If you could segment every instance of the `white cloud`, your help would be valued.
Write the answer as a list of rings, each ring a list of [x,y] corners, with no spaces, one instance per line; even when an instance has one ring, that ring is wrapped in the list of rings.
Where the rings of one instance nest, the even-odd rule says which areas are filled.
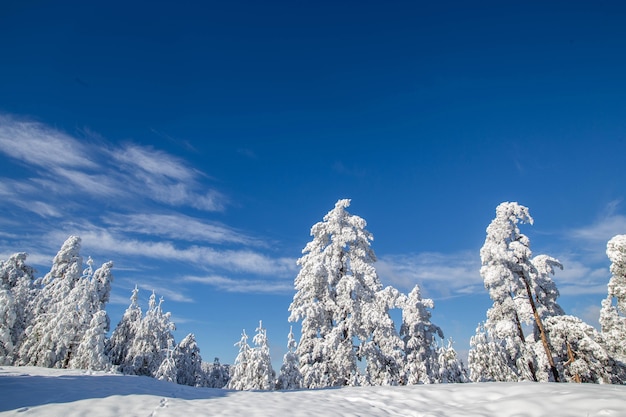
[[[606,242],[616,235],[626,233],[626,216],[613,214],[608,216],[607,216],[589,226],[572,230],[569,234],[572,238],[584,240],[594,244],[604,244],[604,250],[606,247]]]
[[[228,292],[247,293],[294,293],[294,287],[293,282],[279,281],[255,280],[229,278],[216,275],[209,275],[205,276],[190,276],[184,277],[184,281],[204,284],[212,286],[220,290]]]
[[[167,238],[188,241],[196,241],[216,243],[231,243],[249,245],[262,246],[262,242],[237,231],[224,225],[204,222],[198,219],[179,214],[162,214],[138,213],[125,215],[114,215],[104,219],[106,223],[126,232],[130,232],[167,237]]]
[[[480,257],[477,253],[467,251],[450,254],[434,253],[424,253],[408,255],[388,255],[380,258],[376,265],[377,271],[384,284],[388,283],[403,290],[409,290],[417,284],[423,286],[425,290],[443,296],[448,296],[474,293],[484,291],[483,282],[479,272],[480,268]]]
[[[37,122],[18,120],[8,115],[0,115],[0,151],[14,158],[30,164],[49,169],[57,167],[72,167],[93,168],[97,165],[89,159],[87,149],[80,142],[66,134]]]
[[[248,250],[218,250],[208,247],[194,245],[182,248],[176,247],[173,243],[165,241],[144,241],[116,236],[108,230],[91,226],[77,228],[71,233],[79,235],[82,239],[83,247],[86,251],[149,258],[168,261],[188,262],[198,267],[213,267],[235,272],[244,272],[262,275],[275,276],[292,276],[296,268],[295,259],[287,258],[271,258],[262,254]],[[70,233],[54,231],[46,239],[57,242],[63,242]]]
[[[104,142],[100,137],[97,141],[79,140],[67,134],[38,122],[22,121],[8,115],[0,115],[0,152],[38,169],[32,171],[31,178],[25,181],[14,181],[11,187],[1,186],[0,193],[4,195],[10,192],[23,201],[30,201],[34,198],[50,205],[63,205],[78,199],[59,198],[84,194],[107,202],[112,196],[125,204],[150,201],[177,207],[191,207],[205,211],[223,211],[227,203],[227,198],[219,192],[203,184],[200,179],[206,180],[209,176],[187,166],[181,159],[162,151],[136,145],[117,146],[113,145],[102,146],[95,144]],[[50,210],[39,210],[34,211],[51,217]],[[89,137],[94,137],[95,133],[89,133]]]

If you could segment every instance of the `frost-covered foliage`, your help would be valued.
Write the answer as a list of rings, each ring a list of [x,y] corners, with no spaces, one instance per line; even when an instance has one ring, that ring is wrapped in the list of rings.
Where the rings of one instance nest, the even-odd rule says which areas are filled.
[[[405,356],[404,345],[389,314],[389,310],[401,306],[401,294],[394,287],[388,287],[376,293],[374,303],[367,305],[364,311],[372,331],[371,339],[366,341],[361,344],[359,352],[366,360],[366,365],[364,383],[370,385],[400,385],[405,383]]]
[[[416,285],[408,296],[401,296],[400,303],[402,310],[402,323],[400,332],[404,345],[404,351],[406,355],[406,362],[403,381],[407,385],[438,383],[467,382],[467,372],[463,364],[459,359],[451,341],[447,345],[443,345],[443,332],[441,328],[431,322],[431,314],[430,310],[434,308],[434,303],[432,299],[422,299],[420,288]]]
[[[175,352],[171,342],[166,351],[165,357],[154,374],[153,377],[160,380],[173,383],[177,382],[178,369],[175,357]]]
[[[254,346],[252,349],[247,342],[248,337],[244,330],[240,341],[234,346],[239,346],[239,353],[235,361],[230,381],[228,385],[229,389],[246,390],[273,390],[276,386],[276,376],[272,367],[268,341],[266,331],[260,322],[253,340]]]
[[[200,350],[197,344],[194,334],[188,334],[177,346],[174,356],[176,363],[177,374],[176,381],[179,384],[193,386],[206,386],[205,375],[202,369],[202,359],[200,354]]]
[[[505,381],[514,380],[536,380],[536,359],[533,350],[527,345],[522,323],[538,325],[537,319],[534,315],[532,307],[535,299],[542,307],[538,313],[545,315],[562,312],[555,300],[558,294],[550,276],[553,271],[553,266],[560,265],[555,259],[547,257],[538,257],[534,260],[537,266],[533,264],[529,239],[517,228],[520,223],[533,223],[528,208],[513,202],[503,202],[496,209],[496,216],[487,228],[485,242],[480,252],[482,264],[480,272],[493,303],[487,314],[487,320],[484,325],[485,337],[477,335],[472,348],[480,347],[497,360],[498,369],[487,372],[482,376],[476,373],[491,363],[485,360],[479,365],[473,366],[470,362],[470,372],[474,380],[492,379]],[[469,361],[480,360],[479,356],[470,352]],[[533,289],[538,292],[535,297],[532,293]],[[490,354],[488,349],[495,349]]]
[[[124,313],[120,321],[112,333],[111,337],[107,340],[106,351],[112,364],[117,367],[122,373],[132,373],[133,357],[128,353],[140,328],[142,320],[142,312],[138,302],[138,289],[135,285],[131,298],[131,303]]]
[[[110,361],[105,352],[105,336],[109,329],[109,319],[105,310],[100,310],[95,312],[90,322],[89,327],[82,340],[75,354],[71,359],[69,365],[70,368],[95,370],[101,371],[110,369],[111,365]]]
[[[34,281],[34,269],[25,263],[27,257],[27,253],[15,253],[5,261],[0,261],[0,365],[12,365],[16,360],[17,349],[21,343],[26,329],[32,319],[29,307],[35,294]]]
[[[429,310],[435,307],[432,299],[422,299],[420,287],[416,285],[403,302],[402,315],[402,323],[399,335],[403,338],[406,355],[406,384],[431,383],[436,382],[439,374],[438,345],[437,336],[441,339],[444,337],[442,329],[430,322],[431,314]]]
[[[92,320],[97,312],[103,311],[109,296],[111,283],[113,279],[111,272],[112,262],[107,262],[94,273],[91,258],[84,272],[80,252],[81,239],[76,236],[70,236],[55,257],[51,271],[40,281],[43,285],[32,303],[33,322],[26,330],[26,336],[19,350],[20,364],[46,367],[65,368],[69,366],[81,343],[92,343],[96,331],[102,331],[104,335],[108,329],[108,316],[100,314],[103,324]],[[80,357],[77,362],[85,362]]]
[[[239,352],[231,369],[230,375],[230,379],[227,386],[230,389],[240,390],[253,389],[249,388],[248,373],[247,368],[252,356],[252,350],[248,343],[248,337],[244,329],[242,333],[240,341],[235,344],[235,346],[239,347]]]
[[[351,200],[345,199],[337,202],[334,209],[325,215],[322,222],[315,224],[310,231],[314,239],[305,246],[302,257],[297,261],[301,269],[295,280],[296,293],[290,307],[290,321],[302,321],[301,339],[296,351],[300,359],[300,369],[303,375],[303,386],[309,388],[351,385],[359,385],[362,379],[357,362],[361,358],[377,362],[381,352],[377,350],[383,340],[374,341],[374,331],[386,328],[387,324],[382,318],[385,314],[378,311],[376,306],[378,294],[382,287],[373,264],[377,260],[371,246],[372,236],[366,229],[365,220],[346,211]],[[363,344],[369,340],[373,341],[378,347]]]
[[[470,340],[470,349],[468,357],[469,376],[471,381],[476,382],[492,382],[496,381],[505,382],[520,381],[520,376],[519,371],[516,365],[508,351],[505,340],[499,338],[495,338],[484,326],[484,324],[480,324],[476,329],[476,333]]]
[[[202,370],[205,376],[205,381],[204,386],[211,388],[223,388],[227,386],[230,380],[230,371],[231,367],[227,364],[221,364],[219,358],[216,357],[213,363],[209,363],[205,362],[202,363]]]
[[[464,383],[469,381],[467,371],[462,361],[458,357],[456,350],[454,349],[452,340],[448,340],[447,345],[439,347],[438,352],[439,372],[437,382],[440,383]]]
[[[545,326],[550,335],[550,340],[559,356],[557,361],[560,365],[559,370],[568,382],[575,381],[576,375],[580,378],[580,382],[607,383],[623,383],[626,379],[626,369],[623,364],[615,361],[605,347],[605,342],[600,333],[593,327],[583,322],[577,317],[565,315],[550,317],[545,320]]]
[[[607,343],[607,347],[613,354],[618,356],[622,362],[626,362],[626,235],[616,235],[607,244],[607,248],[606,253],[611,262],[610,270],[612,275],[608,284],[608,293],[607,298],[603,300],[600,315],[600,321],[602,334]]]
[[[287,353],[284,355],[279,377],[277,381],[277,389],[282,390],[287,390],[300,389],[302,386],[302,375],[299,369],[299,360],[297,355],[295,352],[297,345],[297,343],[294,336],[292,327],[290,327],[290,331],[288,335]]]
[[[171,332],[175,330],[175,325],[170,321],[171,313],[164,313],[162,309],[163,298],[157,304],[156,300],[156,296],[153,292],[149,300],[149,306],[145,316],[142,320],[127,353],[127,357],[132,358],[131,365],[124,369],[124,373],[154,377],[156,374],[162,362],[166,359],[168,350],[170,346],[174,345],[174,338]]]
[[[564,311],[556,301],[560,294],[554,282],[551,277],[555,273],[555,268],[563,269],[562,264],[556,259],[547,255],[537,255],[531,261],[534,268],[531,271],[531,285],[537,304],[537,308],[539,315],[542,319],[547,317],[566,314]]]

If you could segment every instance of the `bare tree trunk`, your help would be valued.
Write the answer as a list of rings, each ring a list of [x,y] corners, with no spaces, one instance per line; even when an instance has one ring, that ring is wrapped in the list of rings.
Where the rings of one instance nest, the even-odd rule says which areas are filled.
[[[563,365],[567,366],[574,362],[575,358],[569,342],[567,340],[566,345],[567,345],[567,349],[568,361]],[[577,384],[582,382],[579,374],[578,373],[574,373],[574,380]]]

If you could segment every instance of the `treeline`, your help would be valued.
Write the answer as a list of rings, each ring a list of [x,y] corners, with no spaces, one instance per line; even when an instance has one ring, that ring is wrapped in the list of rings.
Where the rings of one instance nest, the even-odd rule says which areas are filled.
[[[289,309],[289,321],[302,323],[299,343],[290,330],[281,368],[277,373],[272,367],[266,331],[260,322],[250,347],[245,329],[238,344],[239,352],[233,366],[203,362],[193,334],[176,343],[173,336],[174,325],[153,292],[144,315],[138,303],[138,289],[133,290],[130,305],[109,338],[110,321],[104,308],[110,296],[112,262],[107,262],[95,271],[90,258],[84,270],[80,251],[80,238],[71,235],[56,256],[49,274],[35,280],[33,269],[25,263],[26,254],[19,253],[0,263],[0,364],[107,370],[152,377],[187,385],[245,390],[297,389],[343,386],[500,381],[530,381],[626,383],[626,235],[617,235],[607,243],[607,254],[612,264],[607,297],[602,304],[599,331],[576,317],[566,315],[556,300],[560,296],[552,277],[555,268],[563,268],[558,260],[547,255],[532,256],[529,239],[519,231],[518,224],[533,222],[527,208],[516,203],[499,204],[480,253],[482,264],[480,272],[493,303],[471,341],[467,368],[459,359],[450,341],[445,342],[443,329],[431,322],[432,299],[423,298],[417,285],[406,295],[392,287],[383,288],[375,268],[376,258],[365,220],[348,212],[350,200],[339,200],[331,211],[311,229],[311,238],[297,262],[301,269],[294,281],[295,293]],[[389,312],[393,309],[401,309],[401,323],[394,323]]]

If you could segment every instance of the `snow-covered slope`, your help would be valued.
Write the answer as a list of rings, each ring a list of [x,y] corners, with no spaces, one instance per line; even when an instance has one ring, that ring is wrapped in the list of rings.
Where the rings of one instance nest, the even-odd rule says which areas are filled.
[[[425,385],[401,387],[370,387],[293,391],[248,392],[181,386],[144,377],[27,367],[0,367],[0,416],[94,416],[171,416],[175,417],[210,416],[418,416],[481,416],[485,417],[528,416],[582,416],[626,416],[626,386],[541,383],[494,383]]]

